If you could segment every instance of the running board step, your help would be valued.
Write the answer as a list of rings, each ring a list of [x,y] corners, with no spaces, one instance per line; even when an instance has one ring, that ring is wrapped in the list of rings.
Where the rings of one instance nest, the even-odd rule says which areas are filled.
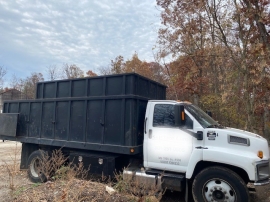
[[[158,170],[152,169],[148,169],[150,170],[146,170],[145,173],[151,175],[157,175],[165,177],[169,177],[176,178],[183,180],[185,180],[185,175],[184,173],[180,173],[170,172],[166,171],[166,172]]]
[[[182,191],[185,186],[185,180],[186,182],[185,174],[183,173],[167,172],[161,171],[159,170],[150,169],[145,171],[145,173],[148,175],[154,175],[159,176],[161,177],[162,187],[162,188],[175,191]]]

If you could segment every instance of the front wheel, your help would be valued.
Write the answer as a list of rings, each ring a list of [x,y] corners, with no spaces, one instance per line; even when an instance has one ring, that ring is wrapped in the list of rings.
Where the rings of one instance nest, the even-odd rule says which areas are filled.
[[[236,173],[229,169],[222,167],[210,167],[201,171],[195,178],[193,182],[192,188],[192,192],[193,196],[195,202],[210,202],[214,201],[223,202],[227,201],[228,202],[241,202],[243,201],[248,202],[250,201],[249,197],[249,193],[245,183]]]

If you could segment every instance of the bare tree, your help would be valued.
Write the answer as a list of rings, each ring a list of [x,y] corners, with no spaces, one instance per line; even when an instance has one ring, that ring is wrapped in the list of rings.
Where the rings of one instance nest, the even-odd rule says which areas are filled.
[[[3,88],[3,84],[4,82],[3,77],[5,76],[7,72],[5,68],[1,66],[0,67],[0,88],[1,92]]]
[[[14,74],[13,74],[11,79],[10,82],[10,86],[13,90],[14,89],[18,90],[22,92],[23,88],[23,79],[19,78]]]
[[[63,72],[62,77],[64,79],[81,78],[84,77],[84,73],[83,70],[82,70],[77,66],[75,64],[69,65],[67,64],[68,63],[64,64],[62,68]]]
[[[99,75],[109,75],[114,73],[112,72],[110,67],[108,66],[106,67],[102,66],[104,67],[99,67],[98,69]]]
[[[27,79],[22,80],[23,89],[22,90],[24,91],[22,91],[25,95],[27,99],[34,99],[35,97],[36,88],[36,84],[41,81],[44,81],[43,75],[41,73],[37,73],[35,72],[30,74],[32,75],[26,78]]]
[[[56,65],[51,65],[47,67],[46,66],[46,71],[48,80],[53,81],[59,78],[59,70]]]

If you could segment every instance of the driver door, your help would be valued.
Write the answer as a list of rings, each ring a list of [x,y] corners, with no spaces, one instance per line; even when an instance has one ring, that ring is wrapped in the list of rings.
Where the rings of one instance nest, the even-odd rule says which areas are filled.
[[[151,113],[146,118],[149,120],[145,132],[145,143],[144,147],[146,151],[147,155],[147,166],[145,167],[163,170],[167,170],[181,172],[185,172],[192,152],[193,144],[193,137],[188,133],[180,129],[180,127],[176,125],[176,116],[180,116],[180,114],[176,114],[175,104],[161,103],[156,103],[152,105]],[[192,122],[188,124],[193,125]]]

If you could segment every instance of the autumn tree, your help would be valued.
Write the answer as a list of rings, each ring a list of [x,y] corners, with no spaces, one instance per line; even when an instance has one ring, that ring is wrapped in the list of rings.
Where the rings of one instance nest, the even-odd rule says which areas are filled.
[[[157,0],[157,4],[162,8],[161,17],[163,26],[159,31],[159,43],[161,47],[160,58],[170,55],[174,58],[173,62],[165,64],[171,83],[178,85],[175,89],[181,89],[181,91],[175,91],[177,96],[188,97],[192,96],[193,102],[203,107],[210,106],[213,100],[221,106],[227,106],[223,109],[219,105],[215,114],[227,114],[230,119],[235,116],[234,121],[228,120],[231,124],[235,124],[248,130],[254,131],[259,129],[258,122],[259,113],[260,109],[264,108],[265,117],[269,117],[269,110],[268,91],[266,81],[270,73],[266,71],[269,66],[269,9],[267,11],[268,1],[260,0],[256,1],[242,0],[238,1],[234,0],[227,1],[221,0],[201,0],[197,1],[177,0]],[[265,118],[264,122],[269,120],[269,118]]]
[[[120,55],[118,56],[113,60],[111,60],[111,64],[110,65],[111,67],[110,72],[114,74],[118,74],[123,73],[124,69],[123,71],[124,65],[124,57]]]
[[[86,77],[93,77],[98,75],[91,70],[88,70],[86,73]]]
[[[269,134],[270,130],[270,119],[269,114],[270,104],[269,106],[270,98],[269,100],[270,94],[270,83],[269,85],[270,73],[269,69],[270,63],[270,16],[269,12],[270,2],[265,0],[252,1],[248,0],[240,0],[241,7],[240,7],[243,14],[248,20],[249,24],[254,26],[253,27],[254,32],[251,39],[253,44],[254,44],[252,52],[253,54],[258,56],[259,63],[255,64],[260,66],[260,73],[256,80],[256,85],[255,85],[257,93],[257,98],[258,102],[256,102],[255,113],[259,113],[259,117],[262,117],[262,120],[256,120],[263,123],[262,127],[264,135]]]
[[[261,1],[260,3],[256,2],[252,3],[251,1],[236,1],[236,0],[229,2],[231,13],[221,18],[219,17],[220,13],[224,13],[224,6],[221,7],[218,1],[212,0],[206,6],[206,10],[217,26],[217,29],[220,35],[220,39],[230,53],[230,56],[233,61],[232,65],[236,66],[238,77],[237,81],[238,93],[241,92],[240,101],[244,99],[245,112],[247,116],[245,124],[245,129],[252,131],[259,132],[256,123],[256,119],[255,115],[257,106],[259,85],[261,85],[266,74],[265,69],[267,66],[267,59],[264,54],[268,52],[268,45],[265,43],[267,39],[266,28],[262,21],[264,12],[266,15],[267,10],[265,2]],[[233,31],[228,32],[229,28]],[[224,1],[222,5],[226,5]],[[260,19],[261,22],[257,21]]]
[[[209,65],[209,59],[212,59],[211,54],[211,35],[207,32],[210,28],[209,24],[206,23],[207,14],[203,10],[202,6],[199,1],[194,1],[190,2],[186,1],[161,0],[156,2],[164,9],[161,14],[163,27],[159,31],[159,43],[163,49],[160,53],[160,57],[164,57],[171,55],[176,60],[181,60],[186,62],[186,65],[182,66],[189,69],[187,77],[182,79],[186,80],[190,87],[189,93],[192,95],[192,101],[199,106],[200,97],[208,86],[205,84],[210,76],[207,76]],[[216,64],[212,63],[213,67]],[[167,76],[173,76],[172,74]],[[177,74],[179,73],[173,71]],[[167,71],[168,75],[169,71]]]
[[[159,63],[155,62],[150,62],[142,61],[139,57],[137,53],[135,52],[132,56],[132,58],[130,59],[125,60],[121,55],[116,57],[114,60],[111,60],[110,70],[108,71],[112,74],[127,73],[137,73],[141,75],[164,84],[163,68]]]

